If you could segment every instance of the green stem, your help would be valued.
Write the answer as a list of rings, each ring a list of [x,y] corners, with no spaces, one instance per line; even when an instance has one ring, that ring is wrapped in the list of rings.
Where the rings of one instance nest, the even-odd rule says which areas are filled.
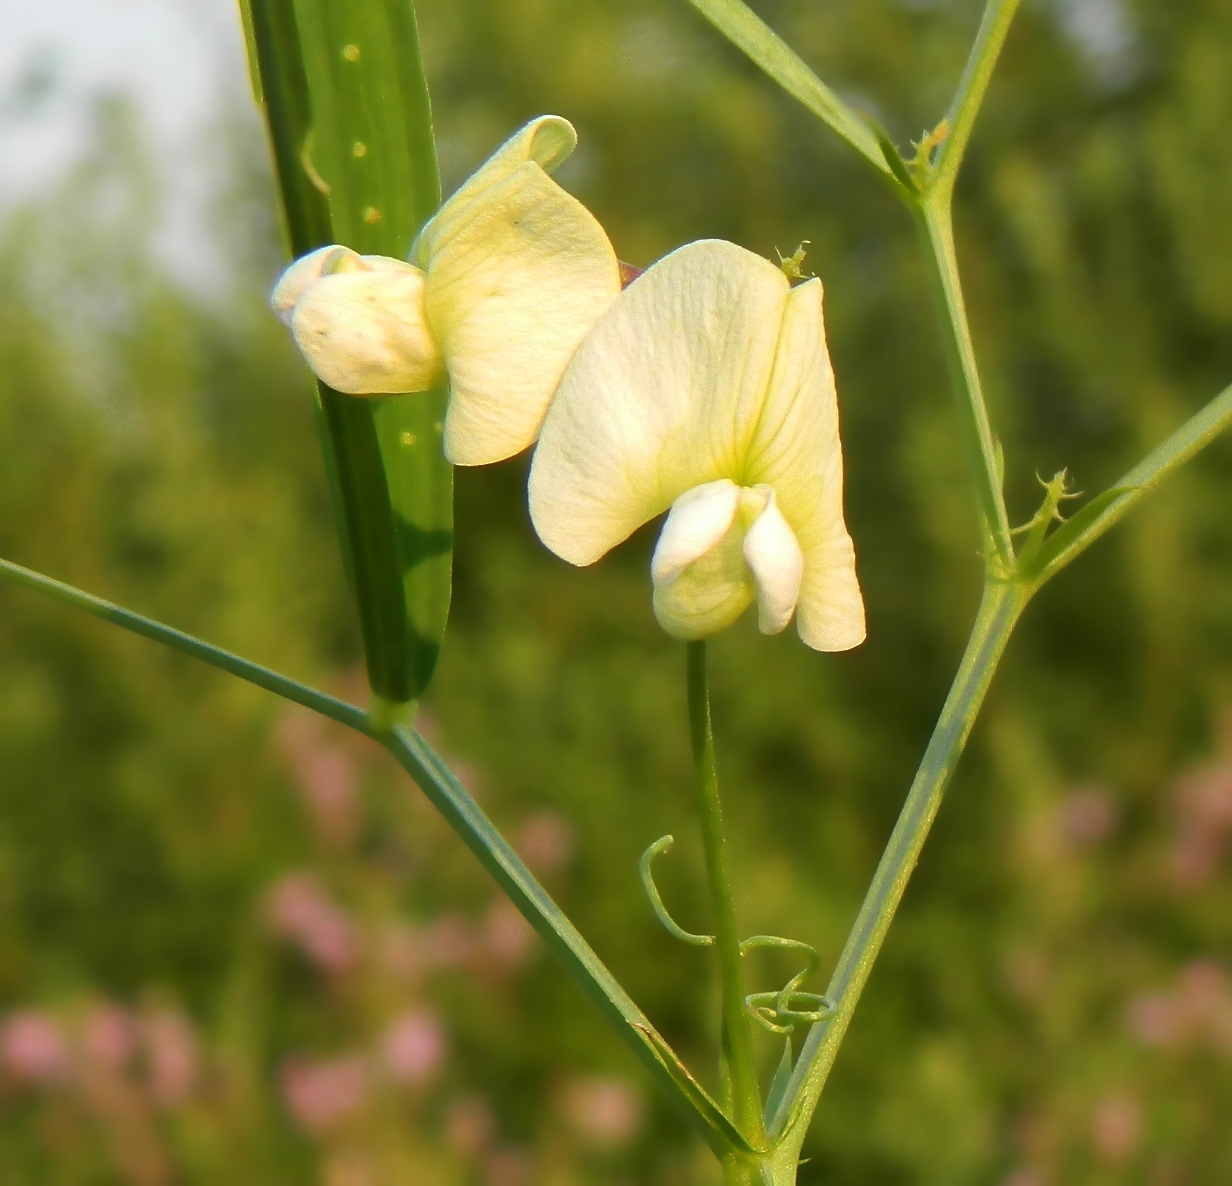
[[[557,958],[631,1048],[652,1075],[721,1159],[730,1155],[730,1150],[702,1120],[694,1103],[681,1092],[679,1084],[662,1061],[666,1042],[653,1030],[651,1023],[557,904],[545,890],[442,759],[415,730],[400,727],[379,738],[539,934]]]
[[[938,192],[949,199],[980,108],[1019,4],[1021,0],[988,0],[977,34],[947,118],[948,133],[940,149],[929,187],[931,192]]]
[[[367,715],[363,710],[262,666],[149,618],[4,559],[0,559],[0,575],[25,588],[48,595],[56,600],[190,656],[291,701],[320,713],[362,733],[369,733]]]
[[[595,1002],[667,1095],[720,1159],[730,1157],[736,1135],[724,1130],[724,1118],[705,1099],[669,1046],[438,755],[414,729],[381,730],[361,709],[185,633],[9,561],[0,559],[0,577],[162,644],[326,716],[382,743],[416,782],[544,940],[586,994]]]
[[[935,302],[941,320],[951,378],[959,401],[962,430],[976,488],[976,496],[982,522],[986,561],[991,575],[1004,577],[1011,571],[1014,556],[1010,526],[1002,489],[1002,467],[1000,450],[990,424],[966,312],[953,235],[950,200],[927,197],[922,204],[912,206],[925,246]]]
[[[709,700],[706,642],[695,641],[687,643],[687,682],[690,728],[708,885],[720,971],[723,1049],[731,1081],[734,1119],[738,1127],[754,1145],[762,1145],[764,1134],[761,1099],[754,1062],[752,1024],[744,1003],[745,994],[740,941],[726,857]]]
[[[852,1016],[903,895],[1008,640],[1029,595],[1017,583],[991,583],[986,586],[970,639],[920,766],[825,994],[836,1004],[835,1016],[810,1030],[785,1097],[771,1123],[771,1133],[782,1138],[773,1158],[776,1165],[794,1166],[811,1116]]]

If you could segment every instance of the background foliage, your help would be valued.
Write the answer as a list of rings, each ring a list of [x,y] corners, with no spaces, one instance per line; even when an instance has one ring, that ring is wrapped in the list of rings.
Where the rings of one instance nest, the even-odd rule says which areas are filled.
[[[34,598],[0,586],[0,1162],[5,1183],[544,1183],[702,1183],[707,1162],[448,832],[378,753],[246,686]],[[1232,445],[1221,441],[1031,606],[837,1066],[800,1173],[804,1183],[1222,1183],[1232,1178],[1232,939],[1223,905],[1232,886]],[[848,656],[819,656],[743,624],[715,646],[716,722],[746,928],[804,937],[835,958],[956,662],[978,587],[975,533],[912,229],[880,183],[681,5],[661,0],[420,0],[446,183],[458,181],[525,117],[556,110],[578,123],[583,147],[561,175],[609,228],[621,258],[643,265],[685,239],[723,235],[768,255],[810,240],[809,265],[823,277],[848,450],[848,510],[869,607],[870,641]],[[96,151],[53,200],[14,214],[0,235],[0,552],[267,662],[358,697],[355,631],[335,547],[305,375],[262,301],[280,260],[270,183],[252,119],[220,110],[220,155],[234,180],[218,226],[230,287],[203,297],[165,275],[149,245],[161,177],[130,111],[100,106]],[[1018,521],[1039,501],[1034,477],[1068,465],[1079,489],[1101,489],[1232,376],[1231,2],[1073,2],[1025,9],[981,120],[958,202],[960,255]],[[569,570],[536,545],[524,514],[524,461],[459,475],[455,616],[425,715],[476,790],[653,1018],[702,1067],[709,1039],[693,1010],[712,1001],[705,958],[662,935],[636,887],[636,855],[664,831],[687,840],[661,870],[665,891],[686,923],[702,909],[690,820],[681,652],[652,623],[646,573],[652,531],[594,570]],[[760,9],[825,77],[879,115],[903,144],[940,114],[978,14],[969,1],[774,2]]]

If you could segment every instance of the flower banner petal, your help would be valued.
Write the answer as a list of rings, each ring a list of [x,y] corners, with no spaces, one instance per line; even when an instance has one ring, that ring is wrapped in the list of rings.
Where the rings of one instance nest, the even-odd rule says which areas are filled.
[[[571,154],[577,143],[577,132],[567,120],[551,114],[533,119],[516,132],[444,202],[441,208],[425,226],[411,247],[410,258],[426,270],[430,259],[441,242],[450,238],[489,200],[490,192],[502,186],[512,174],[529,162],[550,173]]]
[[[732,243],[709,240],[686,245],[651,267],[621,294],[579,347],[560,384],[546,418],[532,467],[529,490],[531,515],[540,538],[552,551],[574,564],[591,564],[689,489],[724,477],[746,485],[745,463],[772,368],[789,284],[777,267]]]
[[[456,464],[473,465],[500,461],[533,443],[559,380],[582,339],[620,293],[619,263],[604,231],[583,205],[553,182],[533,160],[510,172],[497,186],[484,187],[482,203],[472,203],[467,218],[443,228],[432,225],[425,236],[428,260],[426,306],[429,323],[445,357],[451,380],[451,397],[445,425],[445,454]]]
[[[796,622],[801,638],[813,649],[833,651],[856,647],[865,637],[864,609],[854,563],[854,549],[843,519],[843,473],[836,389],[825,340],[820,281],[811,280],[792,289],[786,305],[774,367],[748,462],[749,481],[772,485],[782,515],[795,534],[805,559]]]

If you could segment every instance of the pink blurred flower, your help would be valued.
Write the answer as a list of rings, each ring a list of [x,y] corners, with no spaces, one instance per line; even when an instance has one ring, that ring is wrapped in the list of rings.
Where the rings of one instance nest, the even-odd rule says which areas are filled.
[[[1002,1181],[1000,1186],[1046,1186],[1047,1180],[1040,1171],[1031,1167],[1019,1167],[1008,1174]]]
[[[576,1079],[566,1087],[563,1099],[565,1113],[579,1134],[597,1147],[614,1148],[627,1143],[636,1134],[642,1122],[643,1108],[641,1098],[635,1090],[622,1080],[595,1076]]]
[[[396,979],[409,984],[417,983],[422,977],[427,959],[422,940],[415,930],[405,924],[395,924],[384,931],[379,939],[378,948],[383,968]]]
[[[1080,849],[1091,847],[1108,839],[1117,826],[1119,813],[1112,793],[1106,788],[1096,785],[1088,785],[1078,788],[1059,804],[1058,820],[1062,836],[1071,848]]]
[[[363,1155],[354,1151],[346,1151],[330,1159],[326,1164],[323,1176],[325,1186],[377,1186],[377,1179],[371,1161]]]
[[[1169,856],[1169,863],[1174,879],[1182,888],[1194,888],[1209,879],[1222,859],[1232,837],[1232,760],[1199,767],[1181,776],[1173,786],[1173,807],[1178,825]]]
[[[105,1003],[92,1006],[83,1018],[81,1030],[81,1045],[87,1059],[110,1070],[120,1070],[131,1060],[137,1045],[137,1025],[130,1013],[116,1005]]]
[[[529,1158],[524,1151],[514,1148],[505,1148],[494,1152],[489,1156],[485,1164],[485,1186],[530,1186],[532,1165]]]
[[[198,1077],[198,1042],[194,1031],[186,1016],[168,1009],[160,1009],[149,1014],[142,1022],[142,1033],[147,1060],[151,1094],[157,1104],[169,1108],[182,1104],[192,1093]]]
[[[489,1103],[480,1096],[466,1095],[455,1100],[449,1105],[446,1115],[446,1132],[449,1143],[458,1152],[466,1156],[472,1156],[480,1152],[490,1144],[495,1130],[495,1123]]]
[[[301,789],[310,808],[318,830],[325,838],[339,842],[347,840],[354,834],[356,826],[356,810],[359,775],[356,761],[349,753],[337,747],[321,747],[306,757],[300,768]]]
[[[284,719],[279,731],[281,747],[293,770],[297,788],[309,811],[318,834],[332,842],[343,843],[353,836],[357,826],[359,769],[357,761],[349,751],[321,739],[320,719],[301,710],[291,710]]]
[[[49,1083],[59,1078],[67,1069],[69,1062],[68,1047],[61,1029],[49,1016],[36,1010],[23,1010],[10,1015],[0,1031],[0,1062],[16,1080],[31,1083]]]
[[[1130,1029],[1145,1045],[1168,1049],[1177,1047],[1184,1041],[1187,1019],[1182,1008],[1171,994],[1155,992],[1139,995],[1130,1002],[1127,1012],[1127,1017]]]
[[[367,1062],[360,1056],[350,1055],[328,1060],[311,1061],[303,1059],[292,1059],[284,1068],[282,1076],[282,1092],[286,1107],[299,1126],[310,1135],[320,1135],[360,1109],[367,1100],[371,1084]]]
[[[1184,966],[1178,973],[1174,989],[1143,994],[1130,1002],[1127,1016],[1131,1030],[1147,1045],[1170,1049],[1204,1047],[1232,1055],[1232,984],[1226,971],[1211,959],[1198,959]]]
[[[575,837],[573,828],[565,818],[551,811],[542,811],[533,815],[524,822],[518,833],[517,850],[530,868],[538,873],[551,873],[561,868],[570,861],[575,851]]]
[[[448,968],[462,967],[471,962],[476,954],[477,942],[472,923],[463,915],[451,912],[440,916],[425,932],[422,937],[424,954],[428,962],[434,966]]]
[[[267,916],[273,930],[298,946],[311,962],[324,972],[338,974],[346,971],[353,966],[357,958],[357,943],[354,927],[349,917],[311,874],[297,873],[288,875],[278,882],[270,893],[267,908]]]
[[[1168,866],[1174,882],[1181,888],[1192,889],[1204,884],[1214,873],[1222,854],[1222,845],[1219,838],[1197,830],[1185,829],[1174,840],[1169,853]]]
[[[408,1085],[417,1085],[432,1077],[444,1060],[446,1046],[444,1033],[436,1016],[424,1008],[403,1015],[394,1021],[385,1034],[381,1048],[383,1062],[390,1076],[397,1082]]]
[[[1139,1145],[1142,1127],[1141,1107],[1133,1097],[1123,1092],[1118,1092],[1103,1099],[1096,1105],[1091,1118],[1091,1136],[1096,1149],[1104,1161],[1113,1164],[1121,1164],[1129,1158]]]
[[[534,930],[509,899],[502,894],[493,900],[485,916],[483,930],[485,946],[489,954],[500,965],[511,968],[524,961],[533,949],[536,938]]]

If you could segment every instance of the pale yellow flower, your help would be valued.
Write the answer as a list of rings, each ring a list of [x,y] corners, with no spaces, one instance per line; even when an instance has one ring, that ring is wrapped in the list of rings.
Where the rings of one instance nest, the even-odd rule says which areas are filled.
[[[409,263],[383,256],[362,256],[340,245],[321,248],[291,265],[274,289],[270,304],[289,326],[306,361],[321,380],[340,392],[367,396],[427,390],[448,377],[451,395],[444,427],[446,455],[456,464],[481,464],[506,458],[533,443],[557,382],[582,338],[620,291],[619,265],[605,233],[587,209],[548,176],[577,144],[573,126],[558,117],[544,115],[512,136],[441,208],[419,233]]]
[[[530,476],[530,509],[536,529],[547,546],[571,564],[591,564],[649,520],[669,510],[651,563],[655,613],[666,631],[680,638],[699,639],[725,628],[756,600],[762,632],[778,632],[796,615],[800,637],[811,647],[832,652],[853,647],[865,638],[864,611],[842,505],[842,460],[835,384],[824,336],[821,283],[814,279],[792,287],[780,268],[731,243],[705,240],[676,250],[635,280],[596,323],[567,368],[544,424]]]

